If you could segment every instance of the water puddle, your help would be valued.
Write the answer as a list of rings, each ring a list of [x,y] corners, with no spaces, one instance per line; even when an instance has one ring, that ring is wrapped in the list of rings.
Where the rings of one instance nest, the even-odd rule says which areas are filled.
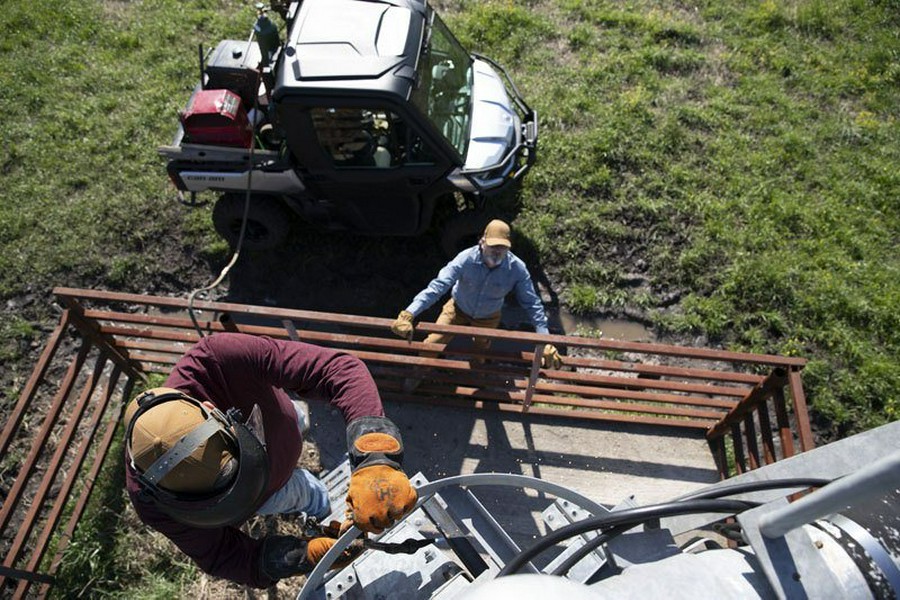
[[[588,317],[576,315],[560,310],[557,316],[559,325],[567,335],[584,335],[597,336],[598,332],[602,332],[602,338],[620,341],[651,342],[655,340],[655,334],[643,324],[639,322],[623,319]]]
[[[551,333],[560,333],[564,335],[578,335],[588,337],[600,337],[611,340],[635,342],[655,342],[655,335],[652,330],[640,322],[627,319],[594,317],[576,315],[559,308],[549,309],[547,314]],[[502,327],[506,329],[530,331],[530,320],[524,309],[513,303],[508,303],[503,307]]]

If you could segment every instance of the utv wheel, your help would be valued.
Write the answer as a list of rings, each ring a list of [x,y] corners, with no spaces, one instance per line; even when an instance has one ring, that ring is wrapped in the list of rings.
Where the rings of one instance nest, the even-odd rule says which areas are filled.
[[[465,210],[449,218],[443,225],[441,236],[441,249],[448,258],[454,257],[462,250],[477,244],[487,224],[492,219],[491,215],[486,212],[478,210]]]
[[[270,250],[282,243],[287,236],[290,227],[288,211],[280,199],[270,196],[253,195],[250,199],[250,204],[242,247],[253,250]],[[219,199],[214,208],[212,218],[215,229],[234,249],[238,243],[244,214],[245,194],[225,194]]]

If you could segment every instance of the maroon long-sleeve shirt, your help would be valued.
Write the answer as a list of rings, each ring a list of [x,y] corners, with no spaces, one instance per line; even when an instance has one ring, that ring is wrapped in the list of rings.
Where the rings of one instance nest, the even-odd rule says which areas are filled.
[[[305,397],[323,399],[340,409],[347,423],[361,416],[384,416],[380,397],[372,377],[363,363],[352,355],[308,344],[234,333],[220,333],[203,338],[178,361],[164,386],[177,389],[200,401],[209,401],[224,411],[236,406],[246,417],[254,405],[259,405],[263,420],[270,472],[267,491],[260,501],[260,506],[289,479],[301,454],[302,438],[298,430],[296,413],[285,390],[295,391]],[[142,521],[170,539],[207,573],[256,587],[266,587],[274,583],[259,571],[261,540],[251,538],[236,527],[206,529],[187,526],[170,518],[150,503],[139,499],[139,486],[135,472],[126,456],[126,487],[134,507]]]

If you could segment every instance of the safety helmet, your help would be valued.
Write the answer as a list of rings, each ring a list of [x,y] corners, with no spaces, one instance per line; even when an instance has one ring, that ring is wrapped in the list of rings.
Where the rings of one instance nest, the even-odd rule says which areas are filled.
[[[130,403],[126,411],[126,445],[128,458],[137,473],[142,499],[150,501],[171,518],[191,526],[210,528],[239,524],[251,516],[260,505],[267,488],[269,468],[257,406],[251,413],[251,418],[244,422],[239,410],[231,409],[226,414],[172,388],[154,388],[141,394]]]

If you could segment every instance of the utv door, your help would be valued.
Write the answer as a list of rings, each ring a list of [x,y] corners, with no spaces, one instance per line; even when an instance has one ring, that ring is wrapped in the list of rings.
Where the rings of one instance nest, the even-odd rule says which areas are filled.
[[[298,147],[292,142],[298,161],[303,167],[303,179],[321,209],[352,230],[364,233],[388,235],[419,235],[429,226],[436,198],[450,189],[445,177],[451,169],[451,163],[433,148],[411,119],[402,117],[400,110],[385,106],[329,103],[306,107],[293,115],[300,117],[295,123],[307,131],[301,134],[306,141]]]

